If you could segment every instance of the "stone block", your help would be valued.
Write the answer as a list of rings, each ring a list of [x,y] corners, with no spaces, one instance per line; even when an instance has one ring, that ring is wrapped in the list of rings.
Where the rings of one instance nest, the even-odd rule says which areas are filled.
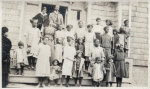
[[[122,10],[129,10],[129,6],[127,5],[122,5]]]
[[[130,39],[131,43],[140,43],[143,44],[141,43],[146,44],[148,43],[148,39],[143,38],[139,38],[131,37]]]
[[[131,42],[130,44],[130,48],[139,49],[149,49],[149,45],[148,44],[144,44],[134,43]]]
[[[132,2],[132,6],[138,6],[139,3],[138,2],[134,2],[133,4]]]
[[[129,5],[129,2],[122,2],[122,5]]]
[[[2,8],[10,9],[12,6],[12,5],[6,2],[2,2]]]
[[[137,7],[137,11],[139,12],[148,13],[148,9],[147,8]]]
[[[147,18],[135,17],[132,16],[131,19],[132,22],[137,22],[144,23],[148,23],[148,19]]]
[[[3,8],[2,9],[2,13],[5,14],[16,15],[20,15],[20,10],[7,9]]]
[[[137,11],[137,7],[133,6],[132,7],[132,11],[135,12]]]
[[[148,39],[148,34],[142,33],[135,33],[133,31],[131,36],[138,38],[143,38]]]
[[[148,55],[145,55],[145,54],[141,55],[140,54],[135,54],[134,55],[131,53],[131,55],[130,56],[133,57],[134,60],[143,60],[143,61],[147,61],[148,60]],[[131,55],[132,55],[132,56]]]
[[[148,2],[138,2],[138,6],[141,7],[149,8],[148,7]]]
[[[2,19],[5,20],[18,21],[20,21],[20,16],[13,15],[7,14],[2,14]]]
[[[129,11],[127,10],[122,10],[122,15],[128,16],[129,15]]]
[[[21,10],[22,6],[23,5],[19,4],[17,6],[17,10]]]
[[[148,29],[147,28],[143,28],[133,27],[131,23],[131,27],[130,31],[133,32],[137,32],[144,33],[148,33]]]
[[[8,26],[16,27],[20,27],[20,22],[18,21],[6,21]]]
[[[148,28],[148,24],[144,23],[132,22],[131,25],[133,27],[146,28]]]
[[[93,5],[92,4],[92,9],[99,10],[103,10],[105,8],[103,6]]]
[[[18,27],[11,27],[9,26],[8,28],[10,33],[16,34],[20,34],[19,33],[20,28]]]

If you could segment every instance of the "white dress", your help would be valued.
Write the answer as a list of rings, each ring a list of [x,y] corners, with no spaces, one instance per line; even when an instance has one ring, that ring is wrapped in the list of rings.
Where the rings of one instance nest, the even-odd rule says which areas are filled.
[[[84,35],[85,29],[83,28],[79,28],[75,31],[76,33],[77,38],[83,38],[84,40]]]
[[[64,62],[62,67],[62,75],[68,75],[68,76],[71,76],[72,74],[73,61],[71,61],[71,60],[74,60],[74,57],[76,55],[76,51],[75,48],[71,46],[67,46],[64,48]],[[68,59],[68,58],[70,58]],[[70,59],[70,60],[69,60]]]
[[[55,39],[61,39],[62,43],[62,44],[57,44],[56,42],[55,48],[55,52],[54,50],[55,54],[54,53],[55,57],[53,58],[57,59],[61,64],[62,62],[62,58],[63,46],[63,39],[65,38],[64,33],[63,31],[56,31],[55,35]]]
[[[67,46],[68,45],[67,38],[68,36],[73,38],[74,39],[74,43],[73,43],[75,46],[75,32],[73,31],[69,31],[71,32],[66,31],[65,34],[64,46]]]
[[[95,63],[93,66],[93,72],[92,76],[93,74],[92,78],[93,76],[93,81],[99,82],[103,80],[104,76],[104,70],[105,72],[104,66],[101,62],[100,64]]]
[[[102,26],[100,25],[93,25],[93,32],[96,33],[100,33],[100,35],[104,33],[105,33]]]
[[[91,56],[92,49],[94,45],[94,39],[96,38],[95,33],[92,32],[90,33],[86,31],[84,36],[85,38],[85,44],[84,42],[85,48],[85,56]]]
[[[113,30],[111,26],[109,26],[109,32],[108,33],[111,38],[113,37]]]
[[[50,59],[51,55],[50,48],[51,50],[50,46],[42,44],[40,44],[38,48],[38,57],[36,65],[36,76],[41,77],[50,76]]]
[[[31,45],[31,53],[32,53],[34,57],[36,57],[35,54],[36,56],[35,52],[37,51],[37,47],[41,36],[40,30],[37,28],[31,28],[31,29],[27,31],[27,35],[28,41],[27,39],[27,44]]]

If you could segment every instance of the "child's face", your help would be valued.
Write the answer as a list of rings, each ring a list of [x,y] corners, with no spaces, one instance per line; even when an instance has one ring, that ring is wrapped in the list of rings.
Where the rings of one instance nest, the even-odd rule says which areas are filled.
[[[43,44],[47,44],[48,40],[48,38],[46,38],[43,40]]]
[[[99,40],[96,40],[95,43],[96,46],[99,46],[100,43]]]
[[[79,27],[83,27],[83,22],[80,22],[79,25]]]
[[[113,59],[109,59],[109,62],[113,62]]]
[[[62,30],[62,26],[60,24],[58,27],[58,30]]]
[[[72,40],[68,43],[70,47],[71,45],[72,47],[73,41],[73,40]]]
[[[21,45],[20,44],[19,48],[22,49],[25,47]]]
[[[120,51],[123,51],[123,46],[120,46],[119,50],[120,48]]]
[[[97,25],[99,25],[101,21],[102,20],[97,20],[96,23],[97,21]]]
[[[56,61],[54,61],[54,66],[58,65],[58,62]]]
[[[101,59],[99,57],[97,60],[98,65],[100,62],[101,64]]]
[[[35,20],[34,19],[32,25],[33,23],[33,27],[37,27],[37,21]]]
[[[5,32],[4,35],[6,37],[8,37],[8,32]]]
[[[105,29],[105,33],[108,33],[109,32],[109,28],[108,27]]]
[[[110,23],[109,19],[107,22],[106,20],[106,22],[107,27]]]
[[[46,9],[45,9],[41,11],[43,12],[41,13],[45,14],[46,13]]]
[[[112,33],[115,35],[118,33],[115,31]]]
[[[82,52],[78,53],[78,57],[82,57],[82,53],[80,53]]]
[[[88,28],[88,32],[91,32],[92,31],[92,27],[91,26]]]
[[[130,22],[126,21],[125,24],[125,26],[128,26],[128,23]]]
[[[51,21],[50,19],[49,25],[52,25],[53,23],[52,19]]]
[[[72,27],[68,27],[67,30],[67,31],[71,31]]]

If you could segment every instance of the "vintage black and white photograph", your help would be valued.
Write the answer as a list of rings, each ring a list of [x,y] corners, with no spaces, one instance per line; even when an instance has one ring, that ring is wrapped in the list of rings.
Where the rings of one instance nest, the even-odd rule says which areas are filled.
[[[2,0],[1,3],[1,14],[2,14],[1,18],[2,24],[1,28],[2,46],[2,51],[1,55],[2,59],[1,80],[1,88],[30,88],[73,87],[142,87],[148,87],[148,69],[149,61],[148,63],[149,56],[150,22],[150,2],[147,0],[127,0],[129,1],[121,0],[104,0],[91,1],[93,0],[83,1],[69,0],[63,1],[41,0],[40,1],[10,0]]]

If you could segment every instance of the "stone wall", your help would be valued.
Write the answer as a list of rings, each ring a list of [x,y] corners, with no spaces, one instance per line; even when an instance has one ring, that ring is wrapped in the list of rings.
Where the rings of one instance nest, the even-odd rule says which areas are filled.
[[[98,17],[101,18],[101,25],[106,26],[106,21],[105,23],[106,19],[108,19],[112,20],[113,25],[111,26],[114,28],[118,27],[117,26],[116,21],[117,23],[117,17],[116,12],[117,12],[115,3],[107,2],[93,2],[92,4],[91,17],[92,15],[91,19],[93,24],[97,23],[96,22],[96,18]]]
[[[12,49],[15,49],[17,46],[19,37],[20,23],[20,18],[21,12],[20,14],[21,10],[21,2],[19,1],[14,1],[16,2],[12,1],[2,1],[2,26],[4,26],[8,27],[9,30],[8,34],[8,38],[11,40],[12,44]]]
[[[134,65],[144,65],[148,66],[148,55],[149,51],[148,42],[148,3],[146,2],[136,2],[138,3],[133,3],[132,6],[132,11],[131,26],[131,33],[132,31],[131,38],[131,57],[134,58]]]

